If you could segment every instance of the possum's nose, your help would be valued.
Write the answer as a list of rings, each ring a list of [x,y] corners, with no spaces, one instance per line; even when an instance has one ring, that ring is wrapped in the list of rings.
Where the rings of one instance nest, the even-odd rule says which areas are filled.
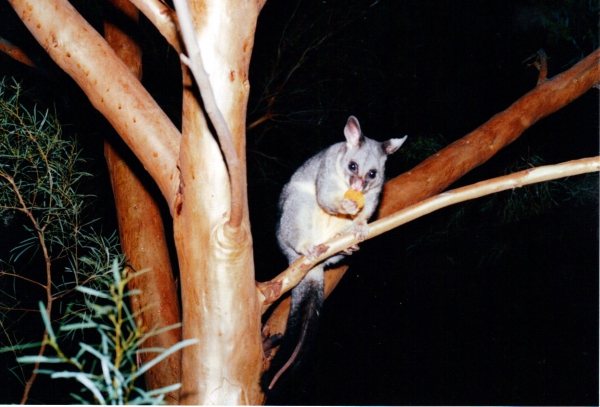
[[[365,182],[364,178],[360,177],[351,177],[350,188],[358,192],[362,192],[364,190],[366,182]]]

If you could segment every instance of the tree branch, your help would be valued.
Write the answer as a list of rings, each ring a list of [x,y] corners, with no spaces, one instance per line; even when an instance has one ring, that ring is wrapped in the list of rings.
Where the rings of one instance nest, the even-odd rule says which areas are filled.
[[[46,284],[36,283],[43,287],[46,293],[46,314],[51,318],[53,300],[52,291],[52,287],[51,260],[46,243],[43,230],[40,226],[30,210],[27,206],[20,192],[19,188],[12,177],[4,177],[10,184],[21,206],[21,211],[24,212],[32,224],[34,230],[35,230],[42,249],[45,264]],[[30,391],[37,377],[40,362],[37,361],[29,378],[26,382],[23,394],[21,400],[21,404],[25,404],[29,396]],[[46,342],[48,335],[48,329],[44,328],[42,343],[38,352],[39,357],[45,352]],[[46,160],[46,166],[49,172],[50,167]],[[52,190],[51,184],[49,189]]]
[[[547,57],[544,50],[540,49],[537,54],[539,58],[539,63],[537,60],[535,65],[538,69],[540,73],[539,72],[538,80],[537,84],[539,85],[540,84],[547,80],[548,67],[547,64]]]
[[[384,217],[430,197],[442,191],[473,168],[485,162],[501,149],[516,139],[529,127],[542,118],[553,113],[577,98],[600,82],[600,48],[565,72],[537,86],[506,109],[469,134],[430,157],[413,169],[385,183],[378,218]],[[281,275],[268,282],[258,284],[258,296],[264,312],[273,300],[292,287],[305,275],[291,272],[293,280]],[[282,301],[265,324],[272,334],[284,332],[286,319],[289,311],[289,301]],[[345,267],[337,267],[326,272],[325,290],[338,283],[345,273]]]
[[[488,121],[467,135],[441,150],[411,170],[385,183],[378,216],[383,217],[441,192],[472,169],[484,163],[500,150],[514,141],[528,128],[541,119],[555,112],[579,97],[600,81],[600,49],[598,49],[568,70],[542,83],[516,101],[504,111],[495,115]]]
[[[150,272],[138,274],[136,278],[128,279],[127,286],[129,291],[139,290],[139,294],[130,297],[131,310],[135,314],[138,325],[150,329],[160,329],[180,322],[180,310],[162,218],[156,199],[147,188],[148,180],[138,176],[144,172],[136,171],[136,162],[125,151],[121,143],[110,143],[105,139],[104,150],[114,196],[118,219],[121,248],[128,261],[130,268],[134,270],[151,269]],[[141,81],[142,73],[141,66],[142,60],[142,51],[140,45],[128,35],[124,19],[118,19],[108,13],[104,26],[104,34],[108,43]],[[180,353],[173,353],[144,374],[147,391],[159,389],[181,381]],[[148,337],[140,348],[160,348],[167,349],[181,341],[181,329],[170,329]],[[139,11],[130,0],[109,0],[114,7],[111,11],[127,17],[130,23],[138,24]],[[168,404],[179,405],[179,389],[166,394],[164,399]],[[139,360],[143,363],[148,363],[158,355],[154,353],[142,353]]]
[[[244,187],[242,183],[241,165],[234,145],[232,135],[223,115],[217,105],[209,77],[204,68],[200,48],[196,39],[195,31],[189,8],[186,0],[173,0],[179,19],[182,36],[188,53],[188,58],[181,54],[181,59],[190,68],[199,87],[205,110],[215,129],[228,167],[231,192],[231,208],[229,226],[236,228],[241,224],[243,218],[244,204]]]
[[[177,16],[174,10],[160,0],[130,0],[150,21],[154,25],[167,41],[175,50],[178,54],[182,52],[182,46],[178,32],[178,25]]]
[[[478,198],[510,189],[519,188],[526,185],[593,172],[600,171],[600,156],[571,161],[555,165],[544,166],[526,170],[445,192],[403,209],[369,224],[369,233],[365,240],[371,239],[392,229],[435,211],[457,203]],[[351,246],[360,242],[353,234],[347,233],[323,243],[329,248],[323,253],[311,262],[302,256],[287,269],[269,282],[259,283],[258,288],[263,298],[263,312],[269,304],[275,301],[283,294],[296,286],[313,266],[342,251]]]
[[[45,284],[36,281],[25,277],[18,274],[2,271],[0,271],[0,276],[4,276],[22,279],[23,280],[39,286],[45,290],[47,288]]]
[[[25,52],[18,47],[14,45],[4,38],[0,37],[0,51],[5,53],[14,59],[31,67],[35,67],[34,62],[27,56]]]
[[[273,106],[279,96],[283,93],[284,89],[296,71],[301,68],[308,59],[309,55],[321,47],[325,42],[333,37],[355,22],[363,18],[366,14],[368,10],[363,10],[363,12],[358,14],[354,13],[352,18],[347,19],[345,22],[338,26],[333,28],[324,35],[319,38],[315,38],[307,45],[302,53],[297,59],[295,63],[289,70],[285,76],[273,91],[270,90],[271,86],[281,75],[277,72],[282,69],[280,66],[281,59],[286,40],[285,40],[289,25],[295,17],[299,6],[302,0],[299,0],[297,4],[286,24],[282,32],[279,42],[276,59],[272,67],[269,78],[263,89],[257,104],[257,108],[265,99],[267,102],[266,113],[247,126],[247,130],[250,130],[266,121],[278,116],[273,110]],[[316,25],[317,21],[316,19],[309,27],[303,26],[303,32],[309,31]],[[373,7],[378,2],[375,2],[368,7]],[[297,34],[299,39],[302,34]]]
[[[173,212],[173,201],[179,185],[179,175],[177,164],[181,134],[154,100],[104,40],[72,6],[67,0],[50,0],[35,2],[24,0],[8,0],[29,30],[57,64],[74,79],[86,94],[92,103],[107,119],[135,154],[158,185]]]

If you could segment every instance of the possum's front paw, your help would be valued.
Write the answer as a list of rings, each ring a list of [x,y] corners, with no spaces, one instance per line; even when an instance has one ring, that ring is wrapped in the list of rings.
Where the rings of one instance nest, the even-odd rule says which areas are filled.
[[[355,223],[351,230],[351,232],[355,237],[359,239],[359,241],[364,241],[369,232],[369,228],[367,223],[365,222],[367,221],[363,221]]]
[[[342,209],[341,213],[351,215],[356,215],[359,211],[360,209],[356,201],[346,198],[345,198],[341,200],[341,204],[340,205]]]

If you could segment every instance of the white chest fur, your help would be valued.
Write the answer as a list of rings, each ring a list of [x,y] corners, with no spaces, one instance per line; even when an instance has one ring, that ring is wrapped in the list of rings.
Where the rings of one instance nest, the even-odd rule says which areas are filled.
[[[293,186],[297,192],[302,191],[302,194],[297,194],[295,198],[298,199],[306,200],[305,204],[298,207],[303,213],[297,213],[295,217],[296,221],[296,227],[303,231],[301,241],[297,242],[296,248],[300,248],[323,243],[341,233],[350,230],[353,223],[352,217],[340,215],[333,215],[325,211],[319,206],[317,201],[315,184],[310,182],[298,182]]]

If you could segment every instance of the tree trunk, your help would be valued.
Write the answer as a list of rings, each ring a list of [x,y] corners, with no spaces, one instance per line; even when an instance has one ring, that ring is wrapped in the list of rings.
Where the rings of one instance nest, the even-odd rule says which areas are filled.
[[[122,143],[117,143],[122,153],[130,159],[125,161],[108,140],[105,140],[105,155],[113,189],[119,225],[121,247],[128,263],[135,270],[149,269],[151,270],[130,281],[128,287],[130,291],[139,289],[140,293],[131,297],[131,306],[134,313],[139,315],[138,325],[147,331],[164,328],[180,322],[180,310],[160,211],[156,202],[131,167],[136,164],[135,160]],[[138,10],[127,0],[111,0],[113,8],[104,23],[104,34],[108,43],[139,81],[142,75],[142,52],[140,46],[125,32],[135,32],[138,20]],[[179,383],[181,375],[180,366],[180,354],[175,353],[148,371],[145,375],[146,388],[152,390]],[[160,348],[167,349],[181,341],[181,328],[175,328],[151,337],[143,344],[143,348]],[[172,391],[166,395],[165,400],[168,404],[179,404],[179,391]],[[155,355],[151,353],[142,353],[141,358],[143,363],[149,362]],[[143,169],[139,168],[137,172],[143,175]],[[153,182],[147,176],[145,182]]]
[[[184,73],[184,102],[182,138],[179,162],[181,174],[179,192],[176,199],[174,217],[174,229],[182,282],[183,339],[197,338],[200,344],[183,349],[181,402],[185,404],[260,404],[264,398],[259,386],[259,380],[262,369],[262,353],[260,331],[260,306],[255,285],[253,256],[245,186],[245,132],[246,108],[249,91],[248,70],[258,9],[254,2],[214,0],[203,3],[191,2],[190,7],[196,29],[196,35],[218,108],[223,115],[231,133],[243,175],[243,217],[239,226],[231,226],[229,222],[232,204],[231,193],[231,178],[216,140],[210,132],[187,73]]]
[[[48,0],[37,2],[22,0],[9,0],[9,2],[32,34],[58,66],[71,76],[87,95],[93,106],[103,114],[140,161],[159,187],[171,210],[173,201],[178,185],[177,160],[181,138],[178,130],[133,74],[106,42],[71,5],[67,0]]]

